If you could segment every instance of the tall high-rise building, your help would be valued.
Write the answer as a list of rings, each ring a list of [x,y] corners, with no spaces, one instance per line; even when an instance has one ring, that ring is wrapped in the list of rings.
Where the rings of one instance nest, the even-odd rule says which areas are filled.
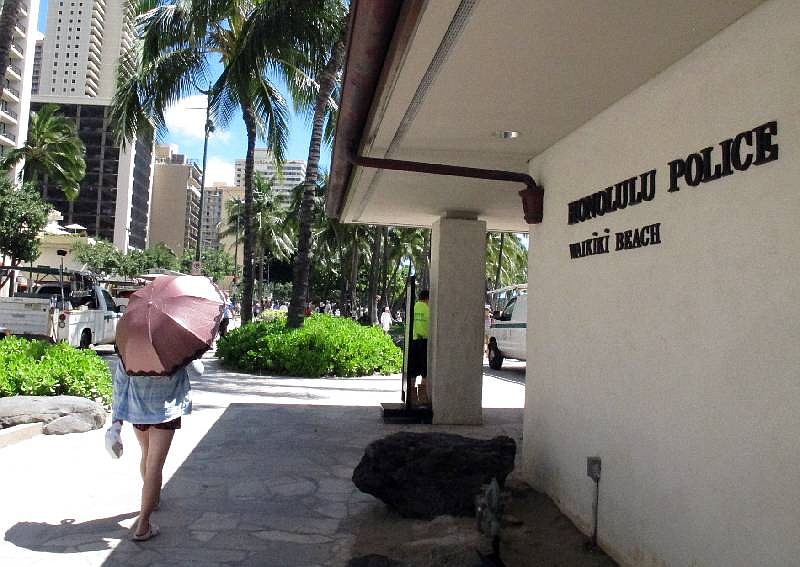
[[[9,65],[5,71],[0,98],[0,156],[4,155],[9,149],[22,146],[26,142],[30,107],[30,97],[33,69],[39,7],[39,0],[23,0],[13,34],[9,54]],[[10,174],[17,176],[22,163]]]
[[[47,103],[59,104],[62,114],[76,120],[79,135],[86,146],[86,174],[78,198],[73,202],[66,201],[54,185],[46,184],[42,193],[62,214],[66,223],[76,223],[84,226],[90,235],[112,240],[124,252],[130,247],[142,249],[147,247],[152,179],[152,140],[139,138],[124,148],[116,141],[109,117],[110,105],[115,90],[115,72],[120,53],[130,44],[133,32],[126,2],[114,0],[50,0],[48,5],[47,28],[43,44],[38,94],[33,96],[32,109]]]
[[[44,37],[42,33],[37,31],[37,39],[35,40],[34,59],[32,73],[31,95],[35,95],[39,93],[43,49]]]
[[[119,0],[50,0],[48,7],[47,28],[44,43],[40,95],[57,97],[62,101],[68,97],[89,98],[94,99],[99,103],[109,104],[114,93],[116,65],[122,49],[128,45],[132,36],[131,21],[126,12],[126,3]]]
[[[228,210],[231,202],[238,200],[244,201],[244,189],[240,186],[228,186],[216,182],[213,187],[206,187],[203,194],[204,202],[203,208],[202,237],[202,246],[205,248],[222,249],[236,258],[239,265],[242,265],[242,251],[237,249],[234,236],[222,236],[229,230],[236,234],[236,226],[228,224],[229,214]],[[243,227],[238,228],[243,232]]]
[[[254,167],[255,171],[263,174],[265,178],[271,181],[273,188],[287,201],[293,189],[304,181],[307,165],[305,160],[289,160],[284,162],[281,175],[271,150],[266,148],[256,148],[254,154]],[[235,164],[235,185],[244,186],[245,159],[236,159]]]
[[[171,145],[156,145],[152,197],[152,211],[150,219],[150,246],[162,241],[180,256],[187,250],[195,250],[200,226],[199,210],[200,206],[200,185],[202,172],[195,162],[187,159],[185,155],[177,153],[177,146]]]

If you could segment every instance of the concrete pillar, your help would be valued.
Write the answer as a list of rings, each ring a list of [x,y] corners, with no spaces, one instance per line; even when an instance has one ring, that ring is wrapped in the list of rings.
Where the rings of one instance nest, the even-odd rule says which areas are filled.
[[[483,307],[485,302],[485,222],[472,219],[442,217],[432,226],[431,256],[430,323],[429,330],[428,367],[435,424],[480,424],[482,420]]]

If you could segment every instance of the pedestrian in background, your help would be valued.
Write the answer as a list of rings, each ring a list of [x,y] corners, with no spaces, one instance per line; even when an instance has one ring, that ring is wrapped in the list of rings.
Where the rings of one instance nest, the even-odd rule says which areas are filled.
[[[388,334],[390,328],[393,321],[391,315],[390,309],[387,305],[384,309],[383,313],[381,314],[380,321],[381,326],[384,332]]]
[[[413,321],[413,337],[409,346],[408,378],[415,378],[421,375],[421,381],[417,391],[417,402],[424,404],[429,403],[429,397],[427,375],[427,351],[429,319],[429,292],[426,288],[419,292],[419,300],[414,304]]]

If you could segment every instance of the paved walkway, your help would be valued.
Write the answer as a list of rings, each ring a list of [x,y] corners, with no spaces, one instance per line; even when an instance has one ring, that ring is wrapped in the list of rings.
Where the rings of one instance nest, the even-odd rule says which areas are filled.
[[[60,437],[41,435],[0,450],[0,535],[0,565],[35,567],[139,565],[143,566],[214,565],[291,566],[344,565],[351,556],[360,521],[385,507],[377,500],[356,490],[350,478],[368,442],[404,428],[450,431],[481,438],[507,433],[521,443],[524,371],[509,369],[506,376],[484,378],[485,425],[478,427],[391,426],[380,421],[379,401],[398,401],[399,376],[346,379],[304,379],[257,377],[221,371],[215,360],[208,360],[206,375],[193,386],[194,414],[185,418],[166,463],[162,507],[153,517],[163,534],[145,544],[129,542],[139,505],[138,447],[129,424],[123,430],[125,453],[120,460],[112,460],[105,451],[102,430]]]

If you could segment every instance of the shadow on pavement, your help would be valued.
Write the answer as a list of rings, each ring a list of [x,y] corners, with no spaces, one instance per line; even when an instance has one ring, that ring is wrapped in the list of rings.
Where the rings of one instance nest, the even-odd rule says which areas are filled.
[[[6,531],[5,540],[17,546],[39,552],[62,553],[72,553],[110,549],[109,539],[122,539],[128,537],[130,530],[121,525],[122,521],[138,516],[138,511],[120,514],[116,516],[83,522],[77,522],[73,519],[64,519],[58,524],[51,524],[44,522],[19,522]]]
[[[493,370],[487,365],[483,365],[483,375],[492,377],[504,381],[525,385],[526,381],[526,367],[524,363],[518,364],[512,367],[508,367],[498,370]]]
[[[350,479],[368,443],[376,439],[410,427],[383,424],[378,407],[360,407],[242,403],[229,405],[164,487],[161,510],[155,513],[152,520],[161,527],[161,536],[140,545],[125,539],[110,554],[103,565],[152,564],[217,564],[273,566],[337,565],[346,563],[358,528],[345,521],[350,517],[360,517],[365,508],[384,505],[357,490]],[[522,424],[522,409],[489,409],[484,426],[442,427],[428,425],[412,427],[419,431],[447,430],[470,436],[485,438],[505,433],[519,440]],[[113,537],[121,531],[110,524],[107,537]]]

